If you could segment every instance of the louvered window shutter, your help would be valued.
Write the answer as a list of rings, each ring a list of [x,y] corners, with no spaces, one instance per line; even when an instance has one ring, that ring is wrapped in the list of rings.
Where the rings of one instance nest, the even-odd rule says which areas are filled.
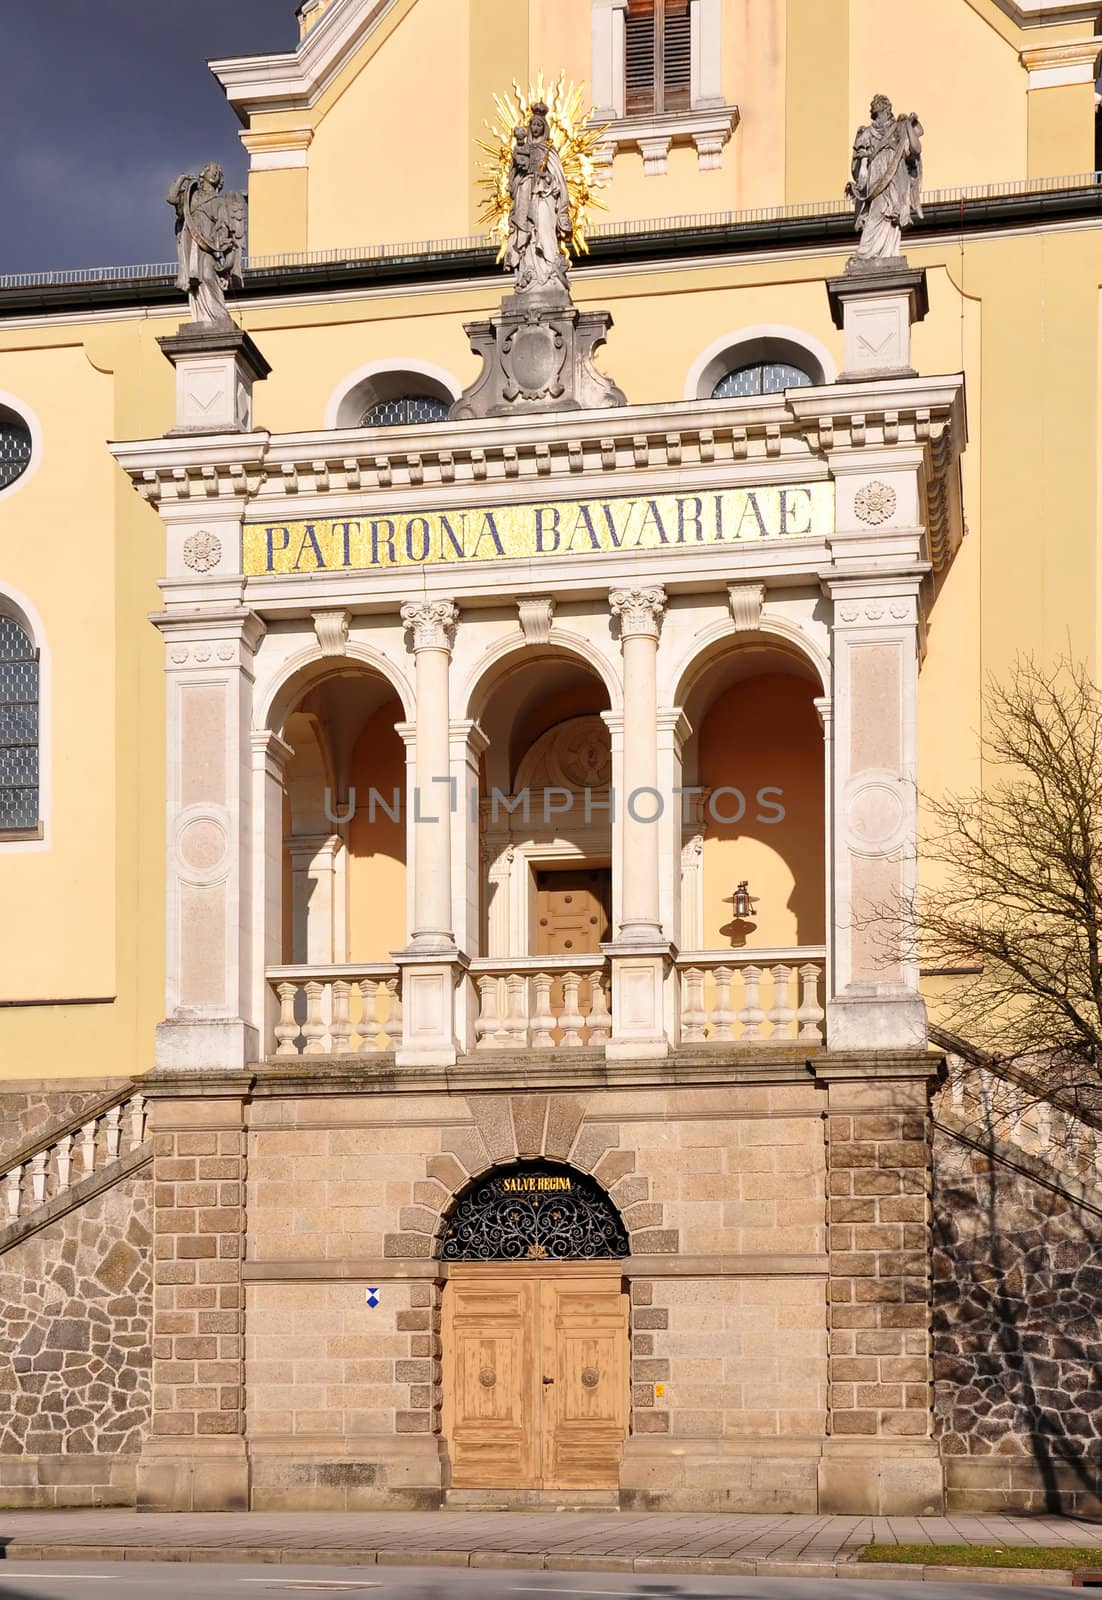
[[[625,111],[628,116],[651,114],[658,108],[656,92],[656,0],[632,0],[625,19]]]
[[[691,91],[691,32],[689,0],[665,0],[663,39],[663,111],[689,110]]]

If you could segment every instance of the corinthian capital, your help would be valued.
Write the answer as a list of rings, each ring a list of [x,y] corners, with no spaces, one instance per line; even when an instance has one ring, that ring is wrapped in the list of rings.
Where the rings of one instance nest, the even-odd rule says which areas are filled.
[[[408,602],[402,605],[400,614],[403,625],[409,634],[414,652],[425,649],[450,650],[454,641],[454,635],[459,615],[458,608],[452,600]]]
[[[657,638],[667,601],[666,593],[663,588],[657,586],[643,589],[619,589],[611,591],[609,600],[611,613],[619,619],[621,639],[642,635]]]

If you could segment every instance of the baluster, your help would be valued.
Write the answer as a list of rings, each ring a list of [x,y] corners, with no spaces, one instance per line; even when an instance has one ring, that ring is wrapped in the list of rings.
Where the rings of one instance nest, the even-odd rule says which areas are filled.
[[[578,1047],[582,1045],[581,1031],[584,1025],[584,1020],[579,1009],[580,975],[569,971],[562,977],[563,991],[563,1012],[559,1019],[559,1024],[561,1031],[561,1045],[565,1047]]]
[[[704,971],[693,966],[681,973],[681,1029],[682,1041],[686,1043],[703,1042],[706,1038],[707,1015],[704,1003]]]
[[[60,1138],[57,1145],[57,1167],[58,1189],[59,1193],[65,1192],[70,1186],[72,1135],[67,1134]]]
[[[739,1013],[739,1020],[742,1025],[742,1041],[758,1040],[761,1036],[761,1025],[766,1016],[759,1003],[759,993],[762,970],[753,965],[743,968],[744,992],[744,1003]]]
[[[331,1047],[333,1055],[345,1055],[351,1053],[351,1042],[352,1028],[350,1018],[350,1000],[352,989],[351,984],[344,980],[335,980],[332,986],[332,997]]]
[[[41,1205],[45,1199],[48,1151],[41,1151],[32,1157],[30,1164],[31,1186],[33,1198],[36,1205]]]
[[[80,1147],[82,1170],[82,1176],[87,1177],[93,1174],[95,1167],[96,1143],[96,1120],[91,1120],[82,1126],[80,1137]]]
[[[108,1160],[112,1161],[118,1159],[120,1143],[122,1106],[117,1104],[106,1112],[106,1151]]]
[[[503,1034],[503,1042],[517,1048],[526,1048],[528,1043],[528,977],[524,974],[509,974],[506,978],[507,1004],[507,1018]]]
[[[731,1004],[731,991],[735,976],[734,969],[726,966],[721,966],[716,968],[713,974],[715,989],[715,997],[711,1017],[711,1041],[730,1041],[734,1039],[735,1013]]]
[[[1047,1153],[1050,1144],[1052,1129],[1052,1108],[1050,1103],[1042,1100],[1037,1109],[1038,1153]]]
[[[499,979],[489,974],[484,974],[476,980],[480,999],[480,1012],[475,1024],[477,1041],[476,1048],[494,1048],[499,1042],[499,1035],[505,1031],[506,1023],[499,1015]]]
[[[798,969],[801,982],[801,1003],[797,1013],[797,1020],[800,1024],[798,1039],[802,1041],[822,1043],[823,1037],[821,1026],[825,1014],[819,1000],[820,967],[810,963]]]
[[[610,1037],[612,1018],[605,991],[602,972],[598,971],[592,974],[590,1012],[588,1022],[588,1045],[593,1046],[604,1045]]]
[[[531,1048],[552,1048],[554,1043],[553,1034],[555,1019],[551,1009],[551,993],[553,982],[551,975],[539,972],[533,979],[535,998],[533,1014],[531,1021]]]
[[[307,1015],[302,1030],[306,1042],[303,1054],[312,1056],[327,1054],[327,1030],[323,1015],[323,1000],[326,988],[320,981],[307,981],[305,987],[307,1006]]]
[[[276,1056],[298,1055],[297,1041],[299,1036],[299,1024],[295,1015],[295,1005],[299,986],[293,982],[283,982],[276,987],[280,1003],[280,1017],[273,1031],[277,1042]]]
[[[378,1050],[378,1036],[380,1031],[377,1000],[383,985],[377,980],[368,978],[359,981],[359,990],[361,998],[361,1015],[358,1027],[360,1054],[371,1054]]]
[[[388,1015],[383,1025],[383,1031],[387,1039],[387,1049],[395,1052],[401,1043],[403,1034],[403,1023],[402,1002],[400,992],[400,977],[395,977],[386,981],[385,991],[388,1001]]]
[[[21,1182],[23,1169],[22,1165],[17,1165],[8,1172],[6,1180],[6,1193],[8,1213],[11,1220],[19,1217],[21,1198]]]
[[[134,1094],[128,1103],[130,1130],[128,1147],[132,1150],[140,1148],[144,1142],[145,1110],[145,1100],[142,1094]]]
[[[786,1039],[793,1037],[792,1028],[796,1014],[789,1001],[789,991],[793,976],[793,968],[778,964],[770,970],[773,983],[773,1004],[768,1014],[768,1020],[772,1026],[772,1039]]]

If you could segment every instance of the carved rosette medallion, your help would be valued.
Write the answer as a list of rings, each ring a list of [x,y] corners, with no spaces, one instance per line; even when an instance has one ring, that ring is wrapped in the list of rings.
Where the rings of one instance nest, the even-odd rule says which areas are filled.
[[[188,538],[183,545],[183,560],[190,569],[199,573],[206,573],[217,567],[222,558],[222,542],[217,536],[205,530],[200,530]]]
[[[667,599],[665,590],[658,586],[644,589],[623,589],[613,590],[610,595],[610,611],[619,620],[621,640],[638,636],[658,637]]]
[[[413,652],[425,649],[450,651],[454,642],[455,630],[459,615],[458,607],[449,599],[427,602],[410,602],[403,605],[400,613],[403,626],[409,635]]]
[[[489,1389],[496,1385],[497,1377],[495,1369],[488,1367],[484,1367],[480,1370],[479,1377],[479,1381],[482,1387]]]
[[[867,524],[877,526],[889,520],[894,515],[897,504],[897,495],[893,487],[880,481],[872,481],[862,486],[855,494],[854,503],[855,516]]]
[[[588,1389],[592,1389],[596,1387],[600,1380],[600,1373],[596,1368],[588,1367],[581,1372],[581,1381],[584,1387]]]

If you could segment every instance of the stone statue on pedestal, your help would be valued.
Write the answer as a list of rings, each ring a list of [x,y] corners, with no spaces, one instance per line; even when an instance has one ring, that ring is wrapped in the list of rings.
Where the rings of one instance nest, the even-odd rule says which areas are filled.
[[[167,201],[177,212],[176,234],[179,269],[176,286],[188,295],[192,324],[211,326],[232,324],[224,296],[234,282],[240,282],[246,238],[246,201],[240,193],[224,191],[224,173],[216,163],[205,165],[197,178],[189,173],[180,176],[169,191]]]
[[[514,83],[512,97],[497,100],[498,121],[481,147],[488,155],[482,185],[488,192],[482,216],[500,243],[499,260],[513,276],[513,292],[503,297],[500,312],[490,319],[465,325],[474,352],[483,358],[483,372],[452,406],[451,417],[461,419],[625,405],[624,393],[594,365],[594,353],[604,342],[612,321],[608,311],[581,311],[573,304],[569,284],[570,253],[585,250],[585,216],[599,186],[592,157],[602,130],[593,126],[582,108],[581,90],[561,78],[545,91],[542,76],[527,95]]]
[[[921,218],[922,146],[923,127],[914,113],[895,117],[889,97],[876,95],[871,104],[871,123],[858,129],[853,148],[850,182],[846,186],[846,196],[855,203],[855,225],[862,238],[846,270],[857,270],[870,264],[901,259],[901,233],[914,217]]]
[[[504,259],[505,267],[515,274],[516,292],[521,295],[556,289],[559,298],[568,296],[566,246],[573,234],[568,185],[562,160],[550,140],[546,103],[536,101],[527,127],[520,125],[514,130],[514,145],[508,182],[510,202],[508,242]]]

